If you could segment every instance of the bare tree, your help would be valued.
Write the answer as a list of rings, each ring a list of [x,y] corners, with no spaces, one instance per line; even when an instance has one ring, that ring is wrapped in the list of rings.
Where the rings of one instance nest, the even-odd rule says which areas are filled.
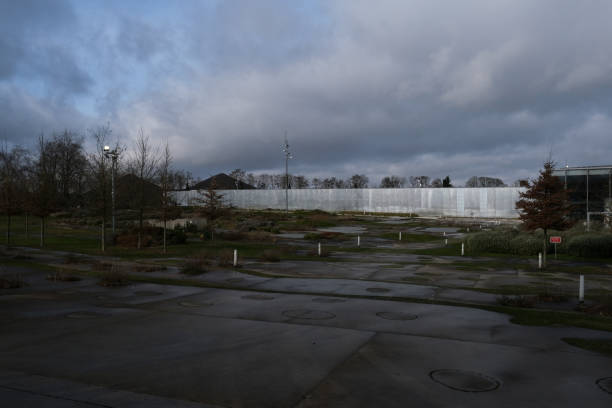
[[[32,209],[32,213],[40,218],[41,222],[40,231],[40,246],[44,247],[46,228],[46,219],[58,206],[58,201],[56,181],[55,163],[48,149],[48,143],[41,134],[38,143],[38,156],[32,168],[32,193],[29,201]]]
[[[367,188],[369,180],[367,176],[362,174],[355,174],[349,179],[348,183],[350,188],[356,189]]]
[[[7,216],[7,225],[6,238],[7,246],[11,246],[11,217],[22,212],[25,201],[26,185],[25,175],[27,168],[28,161],[27,152],[23,149],[19,147],[14,147],[9,150],[7,144],[3,143],[0,147],[0,212]]]
[[[163,225],[163,253],[167,253],[167,246],[166,235],[167,227],[168,209],[171,203],[170,191],[171,187],[170,178],[172,158],[168,142],[166,141],[160,162],[159,174],[160,176],[161,198],[162,215]]]
[[[136,178],[136,198],[135,202],[138,213],[138,248],[142,248],[142,237],[144,218],[144,211],[147,203],[146,190],[147,184],[150,184],[155,177],[159,161],[159,151],[151,145],[149,137],[145,135],[143,129],[140,128],[129,167],[131,172]]]
[[[406,179],[407,178],[393,175],[389,177],[385,177],[381,180],[380,187],[381,188],[403,188],[406,183]]]
[[[244,170],[238,168],[230,172],[229,176],[236,180],[235,182],[235,186],[236,190],[240,189],[240,186],[241,182],[244,183],[246,178],[246,174]]]

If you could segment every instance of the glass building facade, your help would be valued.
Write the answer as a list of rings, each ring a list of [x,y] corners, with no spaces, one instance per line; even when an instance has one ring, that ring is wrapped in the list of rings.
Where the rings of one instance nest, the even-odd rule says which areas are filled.
[[[570,192],[570,200],[573,205],[572,217],[576,219],[586,219],[588,212],[594,213],[601,212],[612,211],[612,166],[587,166],[585,167],[567,167],[553,170],[553,175],[560,178],[563,182],[565,186]],[[601,217],[596,217],[592,214],[595,219],[601,219]]]

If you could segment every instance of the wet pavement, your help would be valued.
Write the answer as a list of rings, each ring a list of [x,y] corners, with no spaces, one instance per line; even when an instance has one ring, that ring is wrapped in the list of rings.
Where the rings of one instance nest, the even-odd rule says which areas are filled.
[[[31,285],[20,289],[7,289],[0,291],[0,402],[9,407],[139,407],[313,407],[396,406],[443,407],[562,407],[582,404],[591,407],[610,407],[612,395],[605,390],[612,373],[612,359],[565,344],[561,337],[612,338],[612,333],[572,328],[514,326],[506,315],[470,308],[388,301],[376,296],[428,297],[445,295],[460,298],[465,294],[430,286],[348,279],[270,278],[218,270],[200,278],[235,286],[231,289],[200,288],[143,283],[114,288],[100,287],[92,277],[75,282],[56,282],[45,279],[48,271],[18,267]],[[344,295],[365,295],[373,298],[348,298]]]

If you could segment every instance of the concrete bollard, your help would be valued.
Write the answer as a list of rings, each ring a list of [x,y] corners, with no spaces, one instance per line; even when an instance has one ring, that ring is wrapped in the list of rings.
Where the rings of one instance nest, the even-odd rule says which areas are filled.
[[[448,239],[445,239],[445,246],[449,245],[448,244]]]
[[[357,238],[357,246],[360,247],[360,235],[358,235]]]
[[[542,254],[541,251],[538,255],[538,269],[542,269]]]
[[[402,238],[402,233],[400,230],[399,235],[399,239],[401,242]]]
[[[580,275],[579,292],[579,301],[580,303],[584,303],[584,275]]]
[[[237,265],[238,257],[238,253],[237,249],[234,249],[233,258],[233,266],[236,267]]]
[[[319,241],[318,246],[318,255],[320,258],[321,254],[321,244]]]
[[[464,256],[464,243],[462,243],[461,246],[461,256]]]
[[[468,226],[467,228],[467,232],[469,233],[470,232],[470,228]]]
[[[446,232],[444,230],[443,235],[444,236],[446,236]]]

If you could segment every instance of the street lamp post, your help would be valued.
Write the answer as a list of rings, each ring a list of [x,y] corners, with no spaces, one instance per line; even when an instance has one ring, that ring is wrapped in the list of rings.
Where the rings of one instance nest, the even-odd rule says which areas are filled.
[[[111,188],[112,210],[112,231],[114,235],[116,231],[115,206],[115,176],[117,160],[120,153],[117,148],[111,151],[109,146],[104,146],[104,153],[107,158],[109,157],[112,159],[111,178]]]
[[[285,153],[285,185],[286,207],[286,211],[288,214],[288,187],[289,183],[288,166],[288,160],[293,158],[293,157],[290,152],[286,131],[285,134],[285,143],[283,148],[283,152]]]

